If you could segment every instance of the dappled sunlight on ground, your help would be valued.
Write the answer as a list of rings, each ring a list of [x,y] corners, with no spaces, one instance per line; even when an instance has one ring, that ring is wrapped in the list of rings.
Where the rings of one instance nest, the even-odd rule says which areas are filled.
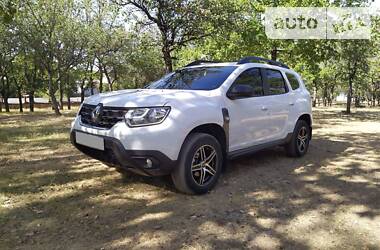
[[[359,109],[351,116],[344,115],[339,108],[315,109],[314,116],[315,122],[313,139],[308,154],[300,159],[288,158],[280,147],[268,149],[230,163],[214,191],[202,196],[188,196],[176,192],[169,177],[154,178],[144,177],[110,168],[81,154],[69,142],[69,126],[75,112],[66,112],[61,118],[39,110],[35,115],[0,114],[0,249],[66,249],[87,248],[104,249],[189,248],[209,249],[232,248],[286,248],[317,249],[336,248],[347,249],[379,248],[380,241],[380,109]]]

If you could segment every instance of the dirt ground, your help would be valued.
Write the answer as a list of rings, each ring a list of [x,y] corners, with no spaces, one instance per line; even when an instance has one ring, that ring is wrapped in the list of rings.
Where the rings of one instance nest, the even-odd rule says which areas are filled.
[[[240,249],[244,248],[257,249],[380,249],[380,109],[358,109],[351,117],[341,113],[342,108],[314,109],[314,136],[307,155],[300,159],[287,158],[280,147],[263,151],[229,163],[228,168],[213,191],[203,196],[188,196],[176,192],[169,178],[150,178],[117,171],[83,155],[69,144],[69,126],[75,112],[65,112],[63,117],[57,118],[46,111],[39,111],[35,114],[0,114],[0,249],[167,249]]]

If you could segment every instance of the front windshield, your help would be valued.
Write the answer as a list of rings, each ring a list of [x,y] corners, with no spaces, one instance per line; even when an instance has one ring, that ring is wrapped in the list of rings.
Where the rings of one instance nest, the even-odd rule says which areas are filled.
[[[175,71],[166,75],[162,78],[158,80],[147,85],[146,88],[153,89],[180,89],[203,90],[212,90],[218,88],[228,77],[236,68],[236,66],[213,66],[211,67],[202,67],[186,68]]]

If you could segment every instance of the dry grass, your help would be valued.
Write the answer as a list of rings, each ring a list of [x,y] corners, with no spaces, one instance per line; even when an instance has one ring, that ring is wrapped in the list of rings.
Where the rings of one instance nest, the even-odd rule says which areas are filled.
[[[35,114],[0,114],[0,249],[47,249],[182,248],[204,248],[208,249],[237,248],[337,249],[380,249],[380,109],[361,109],[351,116],[344,115],[336,108],[315,110],[314,137],[308,154],[300,159],[287,158],[281,148],[266,150],[231,163],[214,191],[204,196],[188,196],[177,193],[168,178],[148,178],[119,172],[84,156],[69,144],[69,126],[75,112],[65,112],[63,116],[58,118],[46,111],[39,111]]]

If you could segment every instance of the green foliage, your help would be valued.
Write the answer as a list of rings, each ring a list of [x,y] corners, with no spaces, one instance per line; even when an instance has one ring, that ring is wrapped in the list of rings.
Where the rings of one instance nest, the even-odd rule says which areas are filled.
[[[2,0],[0,3],[0,16],[1,20],[3,23],[7,23],[11,22],[17,10],[18,1],[10,0]]]
[[[0,93],[2,97],[14,97],[19,94],[38,95],[47,94],[52,101],[55,110],[58,114],[64,96],[77,95],[77,89],[94,88],[105,91],[127,88],[139,88],[163,75],[166,71],[181,67],[193,60],[204,59],[226,61],[234,61],[244,56],[255,55],[282,61],[301,74],[317,105],[319,98],[326,105],[331,102],[338,93],[345,92],[360,101],[366,99],[371,101],[371,105],[380,98],[379,67],[379,50],[380,46],[379,17],[372,17],[372,37],[371,41],[363,40],[271,40],[266,37],[263,24],[265,7],[286,6],[353,6],[366,5],[365,1],[288,0],[269,1],[227,0],[186,1],[176,0],[161,1],[145,0],[31,0],[15,1],[5,0],[0,3]]]
[[[212,35],[216,30],[220,30],[228,26],[227,24],[234,22],[236,16],[241,14],[238,10],[237,5],[235,1],[229,0],[220,1],[214,0],[196,0],[192,1],[170,0],[165,1],[145,0],[126,0],[119,3],[134,11],[136,11],[140,14],[132,15],[132,17],[140,26],[153,28],[158,35],[155,40],[157,44],[161,47],[162,54],[167,72],[173,71],[173,54],[185,47]]]

